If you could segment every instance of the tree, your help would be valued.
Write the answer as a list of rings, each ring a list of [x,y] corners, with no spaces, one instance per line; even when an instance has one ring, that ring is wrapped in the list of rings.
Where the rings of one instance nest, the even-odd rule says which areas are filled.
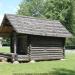
[[[69,29],[70,32],[72,32],[72,28],[70,22],[71,24],[71,1],[69,0],[23,0],[19,6],[20,8],[17,13],[19,15],[32,16],[36,17],[40,17],[43,18],[41,17],[53,20],[60,20],[61,22],[62,23],[63,23],[66,28]]]
[[[20,8],[17,13],[19,15],[32,16],[38,17],[42,17],[42,13],[41,15],[43,8],[43,0],[23,0],[21,4],[19,6]]]
[[[71,18],[72,30],[75,37],[75,0],[71,0],[72,8],[72,12],[71,10],[72,16]]]
[[[44,7],[45,8],[44,13],[45,17],[53,20],[60,20],[61,22],[61,24],[62,22],[64,26],[68,29],[69,29],[70,32],[72,32],[71,23],[70,25],[71,21],[71,1],[69,0],[47,0]]]
[[[71,0],[71,12],[70,10],[71,14],[70,21],[71,19],[70,23],[72,28],[72,32],[74,36],[71,38],[67,39],[66,45],[73,46],[75,46],[75,0]]]

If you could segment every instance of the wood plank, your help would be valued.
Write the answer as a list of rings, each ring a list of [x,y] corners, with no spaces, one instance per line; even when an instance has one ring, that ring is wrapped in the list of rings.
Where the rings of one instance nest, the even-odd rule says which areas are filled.
[[[35,54],[36,53],[30,55],[36,55],[34,56],[41,55],[62,55],[64,53],[37,53]]]
[[[59,49],[62,49],[64,47],[31,47],[31,49],[57,49],[55,50]]]
[[[30,55],[33,56],[37,57],[38,55],[38,57],[41,56],[64,56],[61,54],[56,54],[52,55],[54,54],[50,55],[44,54],[41,54],[37,55]]]
[[[18,55],[18,61],[29,61],[29,56],[27,55]]]
[[[42,50],[43,51],[39,50],[35,50],[37,51],[31,51],[31,53],[38,52],[36,53],[41,52],[52,52],[50,53],[54,52],[54,53],[58,52],[59,53],[64,51],[62,50],[63,51],[59,50],[55,51],[57,50],[54,51],[52,50],[48,51]]]
[[[57,59],[62,59],[64,57],[62,56],[31,56],[31,59],[34,60],[46,60]]]

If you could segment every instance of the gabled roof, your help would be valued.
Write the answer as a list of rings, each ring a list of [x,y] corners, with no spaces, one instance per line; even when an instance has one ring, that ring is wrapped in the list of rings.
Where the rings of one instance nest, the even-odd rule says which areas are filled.
[[[51,20],[43,19],[39,19],[34,17],[24,16],[19,16],[10,14],[6,14],[4,17],[2,24],[3,25],[4,24],[8,25],[6,23],[8,20],[9,22],[13,28],[14,28],[17,33],[21,33],[35,35],[48,36],[61,37],[68,37],[72,36],[70,33],[59,21],[55,20],[49,21]]]

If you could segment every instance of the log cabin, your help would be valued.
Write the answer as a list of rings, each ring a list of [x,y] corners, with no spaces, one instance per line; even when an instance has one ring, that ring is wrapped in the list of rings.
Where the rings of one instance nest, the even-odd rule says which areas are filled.
[[[5,14],[1,25],[0,30],[1,36],[5,37],[4,36],[10,37],[11,41],[10,50],[11,53],[13,53],[17,55],[17,59],[18,61],[22,60],[26,61],[37,60],[50,60],[59,59],[63,59],[64,57],[65,50],[64,49],[65,41],[66,37],[70,37],[72,36],[70,32],[57,20],[51,20],[51,21],[47,19],[43,19],[27,16],[19,16],[11,14]]]

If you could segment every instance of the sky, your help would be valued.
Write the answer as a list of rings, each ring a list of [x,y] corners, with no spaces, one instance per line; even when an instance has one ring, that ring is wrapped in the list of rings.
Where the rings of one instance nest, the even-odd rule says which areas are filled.
[[[10,14],[16,14],[16,12],[19,7],[18,6],[22,0],[0,0],[0,24],[5,13]]]

